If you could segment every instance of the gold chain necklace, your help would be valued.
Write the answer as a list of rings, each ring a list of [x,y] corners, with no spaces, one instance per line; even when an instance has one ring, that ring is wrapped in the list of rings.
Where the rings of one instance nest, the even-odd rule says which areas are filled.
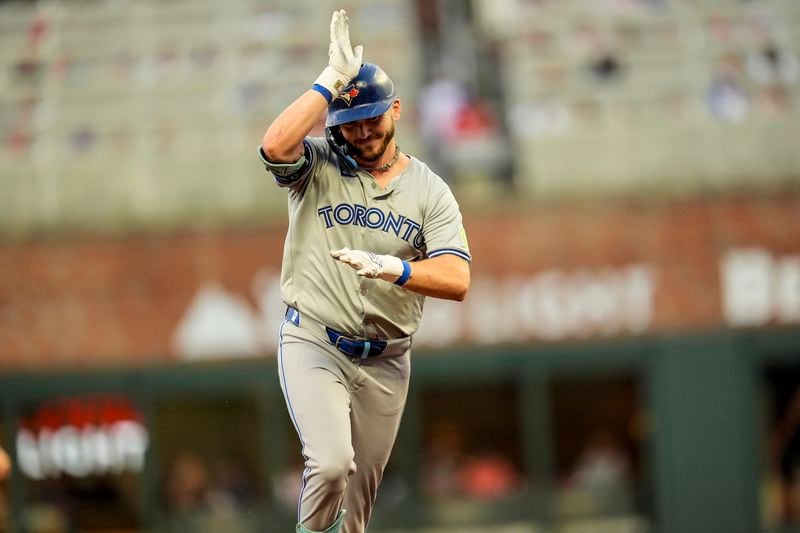
[[[387,170],[393,166],[398,160],[401,153],[397,144],[395,153],[392,159],[388,162],[378,167],[360,167],[365,170],[373,172],[374,171],[382,172]]]

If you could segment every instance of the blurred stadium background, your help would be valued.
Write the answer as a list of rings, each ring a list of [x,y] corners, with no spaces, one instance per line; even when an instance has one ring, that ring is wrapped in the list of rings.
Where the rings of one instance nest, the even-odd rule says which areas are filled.
[[[791,531],[800,524],[800,490],[795,472],[800,452],[800,7],[796,0],[227,0],[0,1],[0,441],[15,465],[0,487],[0,532],[291,532],[299,483],[299,451],[275,377],[276,332],[282,316],[277,281],[286,217],[285,198],[259,164],[255,149],[271,119],[312,81],[326,62],[328,21],[334,7],[348,9],[354,40],[393,77],[405,106],[398,132],[401,149],[426,161],[450,183],[461,201],[474,258],[471,296],[461,305],[430,300],[415,346],[412,388],[401,434],[378,501],[371,532],[745,533]]]

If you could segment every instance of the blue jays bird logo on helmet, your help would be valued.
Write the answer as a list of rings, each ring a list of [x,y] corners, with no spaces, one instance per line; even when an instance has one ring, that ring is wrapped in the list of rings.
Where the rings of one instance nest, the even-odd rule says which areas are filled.
[[[350,106],[354,98],[357,97],[360,91],[356,87],[351,84],[343,89],[343,91],[335,98],[345,101],[346,105]]]

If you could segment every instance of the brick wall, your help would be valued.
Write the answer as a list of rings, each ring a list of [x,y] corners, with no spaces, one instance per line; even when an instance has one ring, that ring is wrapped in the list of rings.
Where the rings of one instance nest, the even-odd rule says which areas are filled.
[[[0,369],[107,364],[135,364],[176,358],[171,336],[201,285],[211,281],[252,302],[252,283],[261,270],[279,270],[285,225],[267,228],[202,234],[179,234],[159,236],[45,238],[0,244]],[[464,218],[474,259],[473,278],[525,275],[552,269],[573,270],[614,268],[637,263],[653,268],[655,285],[653,331],[701,330],[722,325],[719,267],[722,254],[731,248],[758,247],[778,256],[800,255],[800,195],[700,200],[667,203],[570,204],[497,210],[491,213],[470,213]]]

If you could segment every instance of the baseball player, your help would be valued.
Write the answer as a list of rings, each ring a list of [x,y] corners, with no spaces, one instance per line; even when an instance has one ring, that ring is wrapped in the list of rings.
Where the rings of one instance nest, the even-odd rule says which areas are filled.
[[[288,189],[289,225],[284,248],[281,282],[282,298],[288,308],[279,334],[278,369],[288,411],[300,439],[305,461],[296,532],[365,532],[379,485],[395,439],[406,399],[409,378],[411,337],[419,326],[425,296],[463,301],[469,287],[471,259],[457,202],[446,184],[421,161],[400,151],[393,134],[402,109],[392,81],[379,66],[362,62],[363,47],[351,48],[347,16],[343,10],[332,13],[328,64],[311,88],[288,106],[270,125],[258,150],[262,161],[280,186]],[[306,137],[327,110],[326,138]]]

